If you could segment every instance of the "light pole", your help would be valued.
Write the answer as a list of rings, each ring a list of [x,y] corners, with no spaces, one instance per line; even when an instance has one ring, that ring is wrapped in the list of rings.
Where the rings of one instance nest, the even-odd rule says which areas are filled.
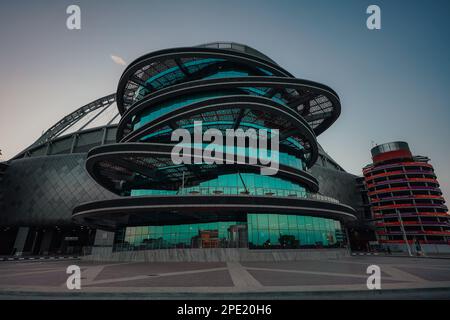
[[[407,238],[403,223],[400,213],[397,209],[396,211],[400,224],[403,235],[404,240],[406,244],[409,256],[412,256],[412,252]]]

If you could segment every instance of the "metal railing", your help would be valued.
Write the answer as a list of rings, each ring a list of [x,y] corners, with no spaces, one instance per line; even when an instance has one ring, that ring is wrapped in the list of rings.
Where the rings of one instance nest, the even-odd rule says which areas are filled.
[[[223,187],[219,186],[217,187],[191,187],[179,190],[178,193],[180,195],[190,195],[194,196],[197,195],[221,195],[266,196],[289,197],[293,197],[300,198],[323,201],[334,203],[340,203],[337,199],[317,193],[313,193],[305,191],[301,191],[289,189],[272,188],[254,187]]]

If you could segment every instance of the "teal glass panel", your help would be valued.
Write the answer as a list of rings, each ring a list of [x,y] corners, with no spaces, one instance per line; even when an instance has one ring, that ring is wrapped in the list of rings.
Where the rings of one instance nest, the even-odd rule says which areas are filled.
[[[287,229],[297,230],[299,226],[298,227],[297,216],[293,215],[287,215],[286,217],[288,224]]]
[[[158,195],[166,195],[189,194],[196,192],[206,195],[224,194],[239,195],[247,190],[252,195],[272,195],[284,197],[291,196],[294,194],[298,197],[306,197],[307,195],[305,187],[295,183],[271,176],[266,176],[250,173],[232,174],[222,175],[215,179],[202,182],[197,186],[191,187],[176,191],[172,190],[147,190],[137,189],[131,191],[131,196]]]
[[[292,249],[303,248],[341,247],[345,240],[340,222],[330,219],[297,215],[285,215],[258,213],[247,214],[247,222],[214,222],[194,224],[152,226],[140,226],[120,229],[115,235],[115,250],[144,250],[174,248],[205,248],[228,247],[243,247],[247,246],[252,249],[279,249],[288,248]],[[245,243],[241,244],[242,238]]]
[[[248,223],[249,245],[250,248],[264,249],[270,248],[274,249],[283,248],[302,248],[333,247],[340,246],[341,242],[335,237],[340,229],[340,223],[330,219],[315,217],[295,215],[291,215],[261,214],[247,214]],[[339,229],[335,229],[331,232],[325,227],[328,225],[338,226]]]
[[[184,81],[187,76],[181,71],[179,66],[174,66],[158,73],[146,80],[146,84],[155,89],[160,89],[175,83]],[[219,63],[225,60],[221,59],[208,58],[206,59],[199,59],[190,61],[185,63],[184,66],[190,73],[198,71],[215,63]],[[134,99],[135,101],[140,96],[144,96],[148,94],[149,90],[143,86],[140,86],[136,92]]]
[[[279,242],[280,234],[280,230],[278,229],[271,229],[270,228],[269,233],[270,242],[272,246],[276,246],[280,244]]]
[[[238,234],[238,226],[246,223],[242,222],[215,222],[211,223],[175,225],[154,226],[130,227],[117,233],[116,240],[116,250],[141,250],[171,248],[204,248],[227,247],[237,247],[242,245],[235,241]]]
[[[244,77],[249,76],[249,73],[248,72],[233,70],[229,70],[231,71],[224,71],[218,72],[209,76],[202,78],[205,79],[210,79],[225,78],[240,77]]]
[[[278,224],[279,228],[283,230],[287,230],[289,225],[288,222],[288,216],[286,215],[279,215],[278,218]]]
[[[279,229],[278,219],[278,215],[274,214],[269,214],[268,217],[269,229]]]

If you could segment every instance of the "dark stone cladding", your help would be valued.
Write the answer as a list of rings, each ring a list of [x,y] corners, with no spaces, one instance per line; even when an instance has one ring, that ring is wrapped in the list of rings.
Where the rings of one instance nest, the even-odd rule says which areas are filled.
[[[363,221],[364,219],[363,205],[362,198],[357,186],[357,176],[346,172],[325,167],[316,163],[309,171],[310,174],[317,179],[319,186],[319,192],[324,195],[337,199],[342,203],[350,206],[356,210],[356,215],[358,219],[358,223]]]
[[[11,161],[4,174],[3,180],[4,186],[4,201],[0,211],[0,226],[22,226],[69,225],[73,224],[71,218],[73,208],[83,202],[117,198],[117,196],[98,185],[88,174],[85,168],[86,153],[72,154],[24,158]]]

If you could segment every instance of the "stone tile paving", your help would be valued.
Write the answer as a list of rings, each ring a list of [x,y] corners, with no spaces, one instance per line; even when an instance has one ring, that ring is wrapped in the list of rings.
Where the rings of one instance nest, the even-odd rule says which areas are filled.
[[[55,293],[63,294],[69,292],[66,287],[66,267],[73,264],[81,267],[82,290],[78,293],[148,294],[153,293],[177,294],[184,293],[253,293],[313,292],[336,291],[367,290],[366,281],[368,276],[366,270],[369,265],[375,264],[380,266],[382,273],[382,288],[387,290],[394,289],[410,289],[431,288],[450,289],[450,259],[436,259],[361,256],[335,260],[310,260],[279,262],[219,262],[203,263],[197,262],[175,263],[104,263],[81,261],[7,262],[0,262],[0,298],[14,292]]]

